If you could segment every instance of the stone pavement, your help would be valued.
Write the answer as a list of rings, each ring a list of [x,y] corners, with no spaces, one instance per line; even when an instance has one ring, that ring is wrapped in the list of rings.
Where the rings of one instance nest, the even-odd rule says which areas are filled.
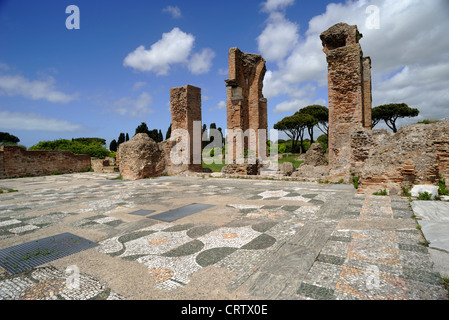
[[[113,180],[116,174],[78,173],[66,175],[0,180],[0,188],[19,190],[0,194],[0,249],[68,232],[96,243],[95,247],[61,258],[55,257],[45,264],[13,275],[0,267],[0,299],[208,299],[252,299],[300,300],[309,299],[404,299],[447,300],[448,294],[440,275],[436,270],[424,238],[412,216],[408,199],[357,194],[351,185],[329,185],[290,181],[212,178],[206,177],[165,177],[133,181]],[[157,214],[195,203],[214,205],[204,210],[169,222],[153,219]]]

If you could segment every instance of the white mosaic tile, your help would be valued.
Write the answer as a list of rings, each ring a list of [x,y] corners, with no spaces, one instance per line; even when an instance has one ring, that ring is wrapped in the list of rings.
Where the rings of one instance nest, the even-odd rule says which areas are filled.
[[[94,222],[102,224],[110,222],[120,220],[114,217],[103,217],[105,218],[101,218],[99,219],[93,220]]]
[[[10,219],[12,220],[8,220],[0,222],[0,227],[12,225],[21,223],[21,221],[16,219]]]
[[[39,227],[32,225],[25,225],[20,227],[14,228],[7,230],[13,233],[21,233],[33,230],[40,228]]]
[[[100,242],[99,243],[99,247],[97,247],[97,251],[101,253],[105,253],[107,254],[116,252],[122,249],[123,248],[123,244],[121,244],[118,240],[119,237],[112,237],[114,238],[107,239]]]
[[[254,230],[250,227],[244,226],[246,227],[233,227],[235,228],[228,227],[220,228],[211,232],[204,236],[197,238],[205,244],[203,250],[220,247],[232,247],[239,248],[252,240],[261,234],[261,233]]]
[[[276,191],[265,191],[261,193],[258,194],[258,196],[262,196],[264,200],[266,198],[279,197],[281,198],[290,193],[283,190],[278,190]]]
[[[162,254],[166,252],[176,248],[181,245],[190,241],[192,239],[186,235],[186,231],[174,232],[167,232],[161,231],[125,243],[126,251],[120,256],[123,257],[136,255],[149,254]]]

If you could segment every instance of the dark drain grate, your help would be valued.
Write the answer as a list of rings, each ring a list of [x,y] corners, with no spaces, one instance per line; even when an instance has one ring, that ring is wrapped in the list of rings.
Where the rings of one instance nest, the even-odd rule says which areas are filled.
[[[18,273],[32,268],[61,258],[93,247],[97,246],[98,244],[70,233],[65,233],[53,236],[2,249],[0,251],[0,267],[4,268],[11,274]]]
[[[185,217],[198,212],[202,211],[211,207],[214,207],[214,205],[204,204],[191,204],[186,206],[171,210],[154,215],[148,217],[150,218],[164,221],[169,222]]]
[[[156,211],[154,210],[136,210],[138,211],[131,212],[128,214],[136,215],[145,216],[154,212]]]

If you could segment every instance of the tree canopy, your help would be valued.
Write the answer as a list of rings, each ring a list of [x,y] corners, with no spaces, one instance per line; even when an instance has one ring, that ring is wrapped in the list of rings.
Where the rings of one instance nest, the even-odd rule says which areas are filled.
[[[320,105],[310,105],[308,106],[303,108],[298,111],[299,112],[308,114],[314,117],[317,121],[317,123],[315,124],[322,133],[327,135],[328,133],[328,129],[329,111],[327,107]],[[309,133],[311,140],[312,143],[313,141],[313,126],[311,131],[309,128]]]
[[[274,125],[274,129],[280,130],[286,133],[292,141],[292,152],[297,151],[298,141],[300,141],[299,150],[300,154],[302,152],[303,148],[304,135],[305,129],[315,124],[317,120],[309,114],[297,112],[293,115],[284,118]]]
[[[372,127],[374,128],[379,122],[383,120],[388,127],[395,133],[397,132],[397,127],[396,122],[399,118],[414,117],[419,116],[419,110],[415,108],[410,108],[407,104],[403,103],[392,103],[378,106],[372,109]]]
[[[6,143],[11,143],[16,144],[21,141],[20,140],[18,137],[13,135],[6,132],[0,132],[0,145]]]
[[[105,158],[106,156],[110,156],[110,152],[100,143],[102,142],[95,139],[89,140],[91,139],[82,138],[84,139],[76,139],[68,140],[62,139],[51,141],[42,141],[35,145],[29,148],[29,150],[66,150],[70,151],[75,154],[88,154],[92,157],[101,158]]]

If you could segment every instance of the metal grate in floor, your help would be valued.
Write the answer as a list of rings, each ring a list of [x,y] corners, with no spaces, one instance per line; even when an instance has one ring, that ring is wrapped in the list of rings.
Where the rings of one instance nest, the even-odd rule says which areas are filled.
[[[136,210],[138,211],[131,212],[128,214],[136,215],[145,216],[154,212],[156,211],[154,210]]]
[[[5,248],[0,250],[0,267],[4,268],[11,274],[22,272],[32,268],[61,258],[96,246],[99,244],[70,233],[64,233],[32,241],[18,245]]]
[[[198,204],[194,203],[196,204],[191,204],[186,206],[171,210],[167,211],[151,216],[148,217],[148,218],[160,220],[167,222],[170,222],[193,214],[207,209],[213,207],[214,207],[214,205],[204,204]]]

